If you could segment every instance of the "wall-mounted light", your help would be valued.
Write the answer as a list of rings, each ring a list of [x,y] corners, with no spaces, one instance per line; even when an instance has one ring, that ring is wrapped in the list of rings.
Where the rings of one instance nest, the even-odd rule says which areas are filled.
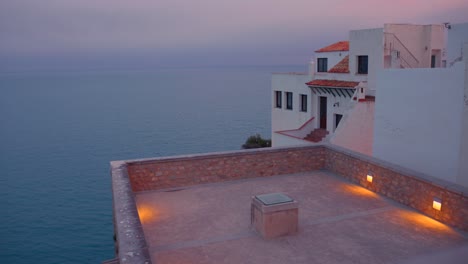
[[[373,175],[369,174],[368,173],[366,178],[368,182],[372,183],[373,179]]]
[[[337,102],[333,104],[333,107],[339,107],[339,102]]]
[[[440,211],[441,209],[442,203],[441,205],[442,201],[440,198],[434,197],[433,202],[433,203],[432,207],[437,210]]]

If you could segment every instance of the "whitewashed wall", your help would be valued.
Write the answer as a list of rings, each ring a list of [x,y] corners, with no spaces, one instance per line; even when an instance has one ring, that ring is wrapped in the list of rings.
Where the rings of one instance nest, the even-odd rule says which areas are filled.
[[[369,90],[376,90],[376,74],[378,70],[383,69],[384,65],[384,49],[383,45],[384,41],[383,30],[381,27],[376,29],[354,30],[350,32],[349,38],[350,40],[349,65],[351,75],[360,76],[359,78],[367,78],[368,86]],[[368,55],[368,75],[361,75],[357,74],[357,56]]]
[[[339,51],[335,52],[315,52],[315,61],[314,59],[315,65],[315,75],[316,75],[315,79],[326,79],[321,77],[326,76],[327,76],[327,72],[317,72],[317,66],[318,68],[317,59],[320,58],[327,58],[327,71],[329,70],[338,63],[345,57],[348,55],[348,51]]]
[[[447,53],[447,66],[448,66],[458,58],[461,56],[462,47],[464,42],[468,42],[468,23],[463,23],[465,24],[455,24],[451,25],[451,29],[448,30]]]
[[[362,153],[371,156],[372,154],[373,135],[374,123],[374,112],[375,102],[360,102],[355,104],[353,108],[348,111],[340,123],[334,134],[330,139],[330,143]]]
[[[315,108],[311,104],[311,89],[304,84],[310,81],[310,76],[306,75],[282,73],[275,73],[272,77],[272,91],[271,95],[272,109],[272,133],[275,131],[297,129],[312,117],[314,113],[311,111]],[[301,103],[299,94],[306,94],[308,97],[308,107],[307,112],[301,112],[300,110]],[[286,110],[286,97],[284,92],[293,92],[293,110]],[[275,91],[282,91],[282,108],[280,109],[275,107]]]
[[[427,174],[454,182],[457,180],[461,137],[464,83],[464,66],[460,63],[453,68],[391,69],[380,71],[377,78],[378,86],[375,111],[373,155],[378,158],[386,160]]]
[[[464,103],[463,107],[462,128],[462,133],[460,153],[459,164],[459,170],[457,178],[457,182],[463,185],[468,187],[468,42],[465,42],[463,48],[463,60],[465,68],[464,71]],[[468,24],[466,24],[466,28],[468,28]]]
[[[338,96],[334,97],[333,95],[327,94],[327,131],[333,133],[335,129],[335,115],[338,114],[344,115],[350,108],[351,98],[347,97],[340,97]],[[319,112],[319,96],[324,96],[322,95],[318,94],[314,96],[316,109],[313,111]],[[320,122],[319,114],[316,114],[317,122]]]
[[[431,55],[432,49],[436,49],[445,50],[445,38],[444,25],[422,25],[400,24],[384,24],[384,31],[387,33],[394,33],[397,37],[419,61],[418,67],[424,67],[429,68],[431,65]]]

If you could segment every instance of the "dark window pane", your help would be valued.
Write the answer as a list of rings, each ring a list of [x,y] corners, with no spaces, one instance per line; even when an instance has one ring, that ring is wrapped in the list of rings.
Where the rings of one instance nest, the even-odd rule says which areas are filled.
[[[368,72],[368,56],[358,56],[358,74],[367,74]]]
[[[282,106],[282,95],[281,91],[275,91],[275,99],[276,105],[275,105],[277,108],[281,108]]]
[[[327,72],[328,68],[327,70],[327,58],[318,58],[317,61],[317,72]]]
[[[286,109],[291,110],[293,109],[292,92],[286,92],[286,101],[287,99]]]
[[[306,112],[307,112],[307,95],[302,94],[300,95],[301,105],[301,111]]]

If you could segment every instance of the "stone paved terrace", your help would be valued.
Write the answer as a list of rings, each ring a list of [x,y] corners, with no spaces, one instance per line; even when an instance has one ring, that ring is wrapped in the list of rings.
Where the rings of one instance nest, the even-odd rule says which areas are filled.
[[[111,164],[113,187],[117,258],[121,264],[126,263],[413,263],[465,263],[468,258],[468,201],[465,188],[451,184],[368,157],[328,145],[318,145],[309,147],[243,151],[115,162]],[[250,204],[252,195],[282,192],[299,201],[299,231],[297,235],[265,240],[250,228]],[[442,211],[432,209],[432,199],[436,196],[442,199]],[[374,174],[374,181],[370,184],[365,180],[367,172]]]
[[[145,236],[153,263],[396,263],[413,258],[418,259],[428,254],[468,245],[467,235],[461,232],[361,187],[350,183],[327,171],[315,171],[307,173],[259,178],[193,186],[188,188],[144,192],[138,193],[136,198]],[[252,195],[281,192],[296,199],[299,203],[299,235],[265,240],[250,228],[250,203]],[[468,260],[468,246],[464,258]]]

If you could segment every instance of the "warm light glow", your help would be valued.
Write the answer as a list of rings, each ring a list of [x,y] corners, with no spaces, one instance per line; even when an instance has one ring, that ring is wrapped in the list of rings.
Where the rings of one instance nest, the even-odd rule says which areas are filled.
[[[156,220],[156,219],[158,215],[158,211],[153,207],[149,205],[145,204],[139,204],[137,207],[138,212],[140,220],[142,224],[150,223]]]
[[[343,184],[343,189],[347,192],[357,195],[362,196],[374,197],[378,197],[377,194],[365,188],[358,186],[345,184],[344,186]]]
[[[368,182],[372,182],[373,180],[373,176],[371,175],[367,175],[367,180]]]
[[[422,214],[410,211],[404,210],[398,210],[398,215],[403,219],[409,223],[421,227],[440,231],[447,232],[454,232],[450,227],[436,220]]]
[[[439,211],[441,210],[441,200],[435,199],[433,201],[433,208]]]

